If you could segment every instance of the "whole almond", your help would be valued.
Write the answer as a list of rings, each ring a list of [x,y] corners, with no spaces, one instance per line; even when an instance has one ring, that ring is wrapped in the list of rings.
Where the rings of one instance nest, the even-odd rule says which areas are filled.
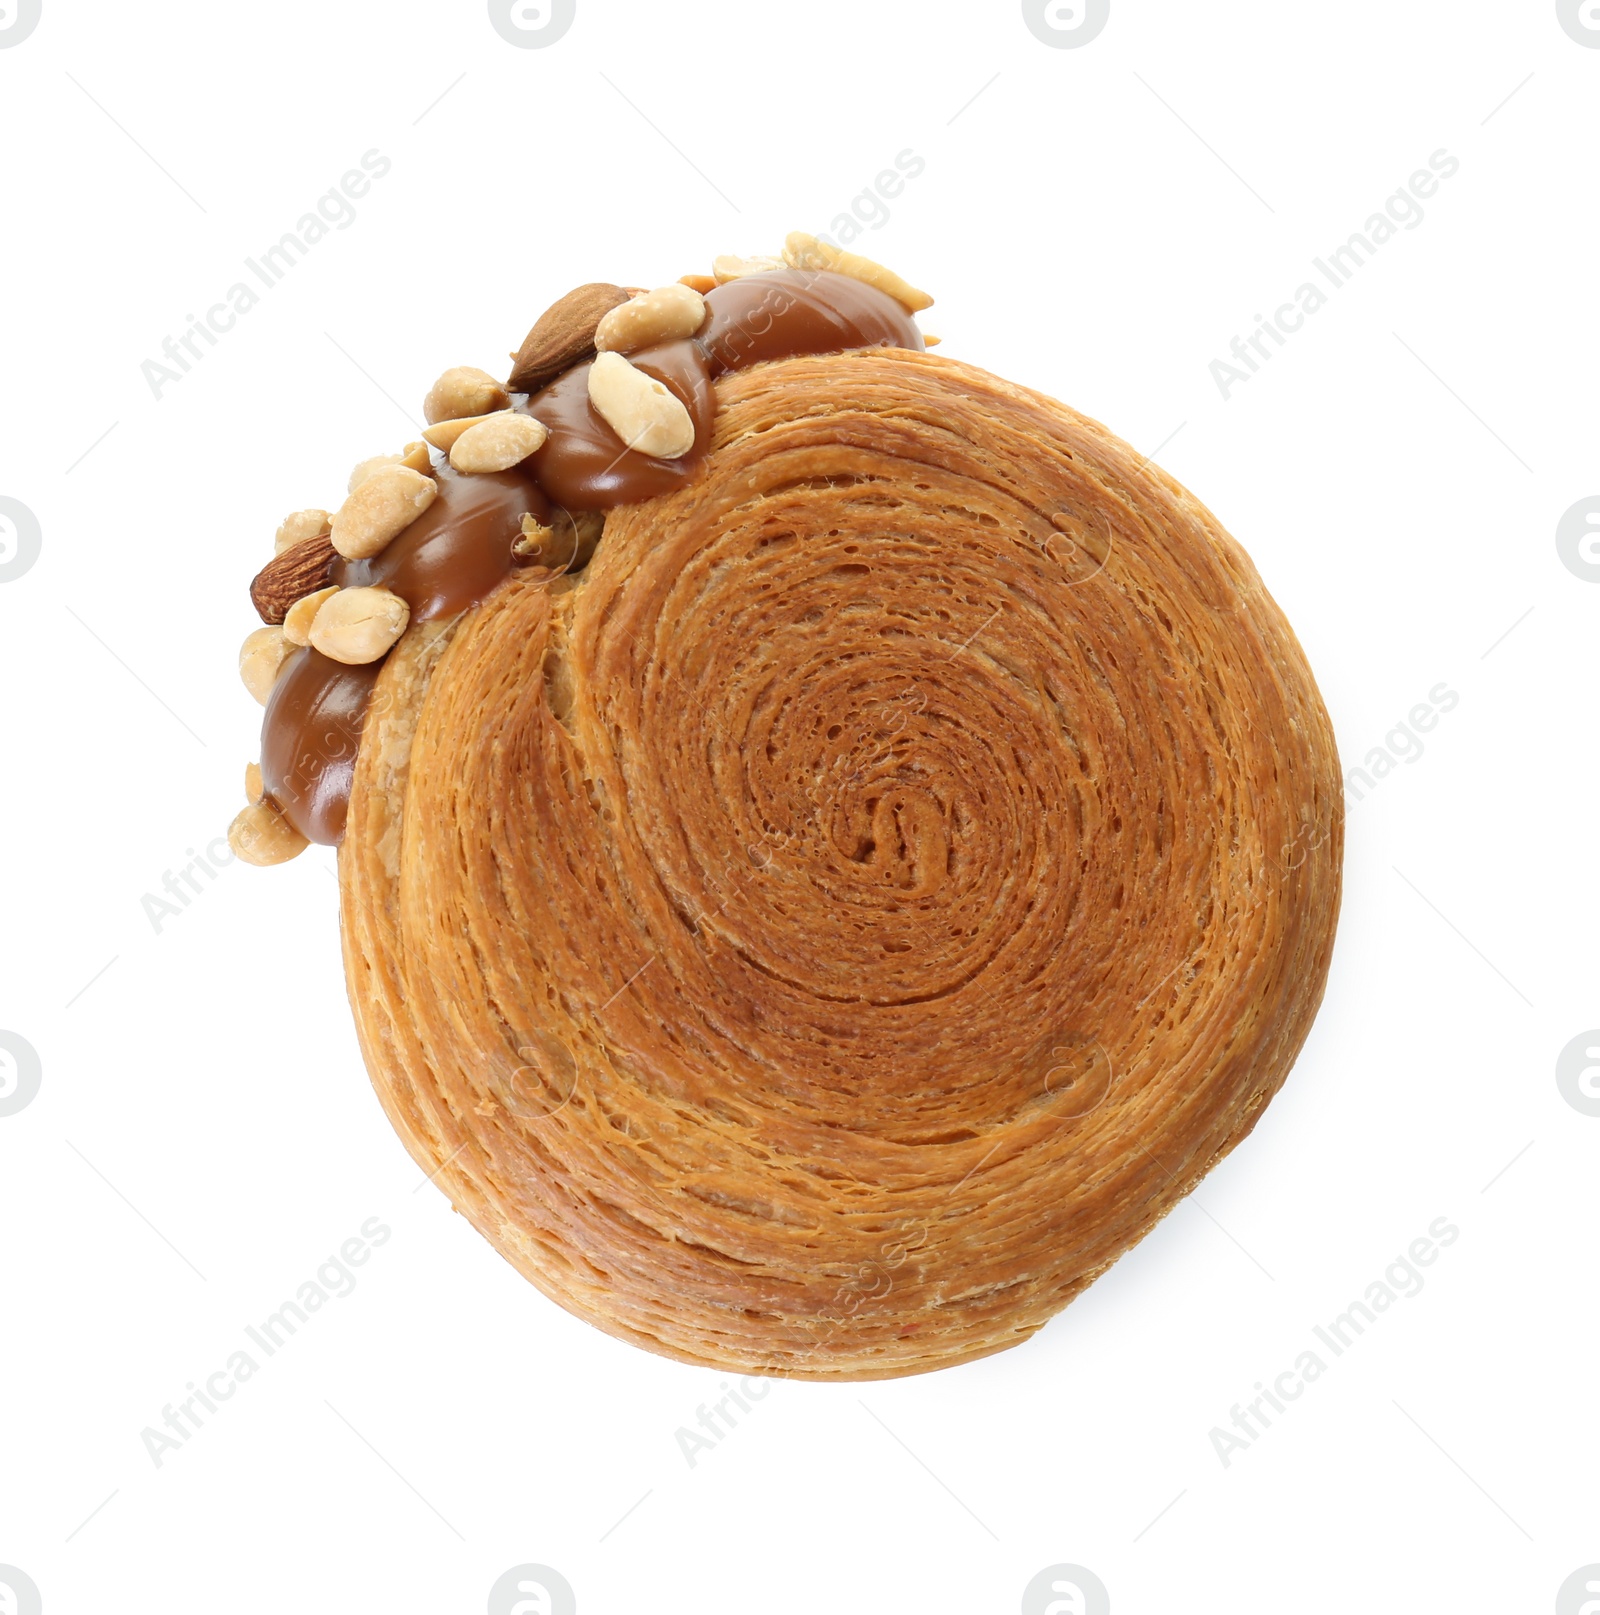
[[[336,553],[330,539],[325,533],[305,539],[282,551],[257,574],[250,587],[251,599],[263,621],[269,624],[281,624],[293,602],[326,585]]]
[[[617,352],[600,353],[590,366],[587,385],[590,402],[628,447],[646,455],[667,459],[681,458],[694,445],[695,422],[677,395]]]
[[[512,411],[491,415],[471,427],[456,440],[449,453],[450,464],[457,471],[468,474],[501,472],[519,464],[542,446],[548,436],[548,430],[543,423],[528,415]]]
[[[396,464],[379,468],[350,495],[332,519],[330,537],[335,550],[348,559],[366,559],[376,554],[430,506],[439,493],[435,478]]]
[[[246,863],[259,866],[269,866],[288,861],[303,851],[308,844],[307,839],[291,825],[278,808],[270,802],[264,800],[242,809],[229,827],[228,842],[235,854]]]
[[[310,647],[331,659],[355,666],[379,660],[402,635],[409,621],[410,609],[405,599],[381,587],[362,586],[336,591],[321,605],[310,627]]]
[[[644,293],[609,311],[599,323],[594,338],[596,351],[629,353],[660,342],[679,340],[692,336],[704,322],[706,311],[704,298],[693,289],[679,282]]]
[[[622,287],[606,283],[588,283],[569,292],[540,316],[513,358],[513,368],[506,385],[510,391],[530,393],[539,391],[566,371],[594,357],[594,334],[602,318],[612,309],[628,301],[630,293]]]
[[[498,382],[486,372],[475,367],[461,366],[444,371],[424,398],[424,416],[429,425],[445,420],[484,414],[503,408],[509,403],[509,398]]]

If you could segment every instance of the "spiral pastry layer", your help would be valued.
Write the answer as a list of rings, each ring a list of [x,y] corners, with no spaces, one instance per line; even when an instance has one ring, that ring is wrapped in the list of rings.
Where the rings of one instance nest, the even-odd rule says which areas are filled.
[[[721,378],[706,473],[686,486],[612,511],[588,571],[555,581],[520,573],[454,621],[414,627],[382,665],[366,721],[339,858],[348,985],[371,1078],[407,1148],[481,1233],[548,1296],[613,1335],[691,1363],[828,1381],[907,1375],[979,1357],[1025,1340],[1154,1225],[1250,1128],[1294,1061],[1322,995],[1337,915],[1342,834],[1340,775],[1331,730],[1301,649],[1248,559],[1197,500],[1093,421],[958,362],[888,348],[765,364]]]

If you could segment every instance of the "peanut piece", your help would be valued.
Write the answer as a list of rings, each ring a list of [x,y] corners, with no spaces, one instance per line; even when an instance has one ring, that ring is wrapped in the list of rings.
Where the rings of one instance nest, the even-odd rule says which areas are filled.
[[[347,493],[353,493],[378,470],[384,467],[401,464],[402,456],[393,454],[385,454],[371,457],[357,464],[351,472],[347,481]]]
[[[426,441],[434,447],[448,453],[462,434],[472,427],[506,412],[501,411],[496,413],[464,417],[443,422],[425,428],[423,434]]]
[[[523,513],[521,520],[521,536],[512,544],[512,553],[518,557],[543,559],[554,538],[553,528],[543,523],[530,513]]]
[[[325,535],[329,530],[330,513],[320,509],[311,508],[292,513],[283,520],[276,532],[273,553],[278,554],[298,543],[310,538]]]
[[[648,376],[617,352],[600,353],[588,370],[588,395],[596,410],[630,449],[659,458],[676,459],[688,452],[695,440],[695,425],[683,403],[663,383]]]
[[[704,321],[706,312],[703,297],[691,287],[678,283],[648,291],[609,311],[600,321],[595,334],[595,345],[598,352],[633,352],[656,343],[683,339],[694,335]]]
[[[310,628],[310,645],[320,653],[344,664],[361,665],[375,661],[384,655],[403,634],[409,621],[409,606],[401,597],[384,588],[363,586],[336,591],[320,607]]]
[[[347,559],[364,559],[375,555],[430,506],[439,493],[436,479],[400,465],[387,465],[375,471],[347,499],[331,520],[331,537],[334,548]]]
[[[331,585],[303,597],[291,606],[285,616],[283,627],[284,637],[291,646],[305,647],[310,641],[310,630],[321,606],[334,595],[340,592],[338,586]]]
[[[293,648],[286,640],[283,629],[278,627],[265,627],[256,630],[246,637],[239,654],[239,668],[241,679],[254,698],[262,705],[266,704],[283,661]]]
[[[542,524],[532,514],[524,514],[521,523],[522,534],[512,545],[513,555],[559,573],[576,571],[588,564],[602,535],[605,513],[596,511],[577,513],[558,511],[553,514],[551,525]]]
[[[724,253],[713,260],[713,274],[716,284],[720,285],[732,280],[754,274],[764,273],[783,268],[785,263],[779,258],[761,255],[746,257]]]
[[[504,471],[520,463],[542,446],[548,436],[548,431],[544,424],[528,415],[515,412],[500,412],[472,425],[456,440],[449,452],[450,465],[461,473],[488,473]]]
[[[265,794],[263,776],[259,763],[248,763],[245,772],[245,792],[248,804],[255,805],[261,802]]]
[[[446,420],[485,414],[505,408],[510,402],[509,396],[497,381],[486,372],[475,367],[461,366],[444,371],[424,399],[424,416],[429,425]]]
[[[229,828],[227,839],[234,853],[247,864],[269,866],[288,861],[304,850],[308,842],[273,805],[263,801],[246,807],[235,818]]]
[[[874,261],[799,231],[790,233],[785,242],[784,259],[790,267],[803,270],[824,270],[843,274],[873,286],[894,298],[909,312],[915,313],[932,305],[933,297],[913,287],[900,276]]]
[[[401,453],[375,456],[361,462],[353,469],[347,483],[347,493],[352,493],[376,471],[386,466],[398,465],[423,473],[431,474],[433,469],[426,442],[408,443]]]

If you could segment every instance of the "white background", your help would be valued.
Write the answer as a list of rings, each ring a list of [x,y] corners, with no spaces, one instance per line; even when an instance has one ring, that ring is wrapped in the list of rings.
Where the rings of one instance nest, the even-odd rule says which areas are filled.
[[[0,56],[0,491],[38,516],[42,556],[0,591],[5,922],[0,934],[0,1023],[39,1051],[42,1090],[0,1126],[0,1554],[39,1584],[45,1611],[478,1611],[508,1566],[555,1565],[585,1611],[1012,1611],[1043,1566],[1083,1564],[1131,1611],[1551,1610],[1562,1581],[1600,1556],[1594,1222],[1600,1122],[1562,1101],[1553,1072],[1561,1048],[1600,1019],[1596,950],[1594,651],[1600,587],[1562,567],[1553,536],[1563,511],[1600,490],[1595,407],[1599,54],[1564,34],[1552,4],[1114,0],[1109,27],[1081,50],[1038,43],[1013,4],[581,0],[570,33],[547,49],[513,49],[471,0],[140,6],[47,0],[37,32]],[[653,285],[830,222],[908,147],[927,164],[859,245],[933,291],[943,351],[1060,396],[1159,458],[1242,540],[1300,633],[1353,768],[1443,681],[1460,702],[1350,813],[1344,914],[1326,1004],[1299,1065],[1247,1144],[1031,1344],[973,1366],[866,1388],[782,1384],[691,1470],[674,1439],[721,1381],[613,1342],[563,1314],[515,1276],[410,1164],[369,1092],[343,996],[330,852],[268,872],[232,865],[157,932],[141,901],[233,817],[261,716],[233,672],[253,574],[284,511],[338,500],[350,464],[411,438],[424,389],[446,364],[502,365],[538,311],[582,280]],[[332,1302],[158,1470],[139,1438],[373,1215],[394,1230],[349,1297]],[[373,147],[394,166],[338,230],[157,402],[139,369]],[[1227,403],[1207,369],[1443,147],[1460,174]],[[1208,1437],[1441,1215],[1460,1239],[1263,1437],[1224,1468]]]

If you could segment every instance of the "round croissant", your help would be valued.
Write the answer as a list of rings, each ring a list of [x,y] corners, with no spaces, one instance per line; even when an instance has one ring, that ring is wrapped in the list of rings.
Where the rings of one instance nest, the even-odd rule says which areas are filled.
[[[764,364],[718,381],[715,437],[702,479],[611,513],[589,570],[554,583],[521,573],[451,624],[415,627],[381,669],[356,768],[340,862],[347,979],[370,1075],[407,1148],[481,1233],[547,1296],[617,1337],[691,1363],[831,1381],[934,1370],[1021,1343],[1131,1246],[1249,1131],[1301,1048],[1324,988],[1338,905],[1343,817],[1335,742],[1301,649],[1248,559],[1197,500],[1091,420],[979,370],[918,352],[884,349]]]

